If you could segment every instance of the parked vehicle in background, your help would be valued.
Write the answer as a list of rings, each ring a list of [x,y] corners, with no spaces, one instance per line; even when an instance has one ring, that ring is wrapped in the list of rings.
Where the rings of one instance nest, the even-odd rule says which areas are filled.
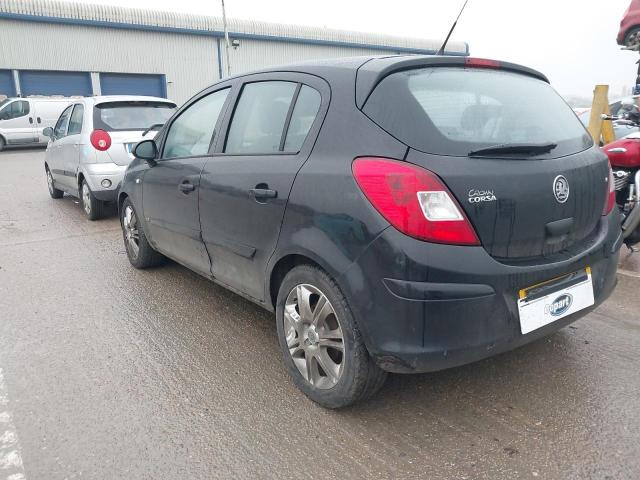
[[[49,139],[43,133],[43,129],[54,126],[61,113],[74,99],[68,98],[29,98],[6,98],[0,102],[0,151],[8,146],[31,145],[46,145]]]
[[[618,119],[620,120],[614,120],[613,125],[615,137],[616,139],[620,139],[630,134],[635,133],[640,131],[640,128],[637,123],[627,121],[623,118]],[[609,108],[611,116],[615,117],[624,117],[623,104],[627,105],[632,104],[639,108],[640,96],[629,96],[610,103]],[[588,127],[591,114],[591,108],[573,108],[576,114],[585,127]]]
[[[156,132],[174,112],[176,104],[166,99],[141,96],[99,96],[77,99],[62,112],[54,126],[44,130],[49,141],[45,155],[45,171],[50,195],[54,198],[62,198],[64,191],[79,198],[84,212],[91,221],[103,217],[105,204],[115,201],[125,169],[133,158],[131,151],[134,145],[143,138],[153,138]]]
[[[632,46],[640,42],[640,0],[631,0],[629,7],[625,12],[621,21],[619,32],[617,38],[617,44],[624,46]]]
[[[624,242],[627,246],[631,247],[640,242],[640,132],[627,135],[627,136],[603,147],[603,149],[607,155],[612,166],[616,195],[616,202],[621,213],[623,221],[622,226]]]
[[[387,372],[427,372],[465,364],[514,348],[547,335],[584,316],[608,297],[615,286],[621,234],[608,160],[542,74],[521,66],[482,59],[438,56],[391,56],[311,62],[227,79],[199,93],[176,113],[155,139],[141,141],[133,151],[137,158],[127,169],[118,201],[125,246],[131,264],[138,269],[159,264],[165,255],[273,311],[284,362],[295,384],[309,397],[325,407],[338,408],[368,397],[381,387]]]

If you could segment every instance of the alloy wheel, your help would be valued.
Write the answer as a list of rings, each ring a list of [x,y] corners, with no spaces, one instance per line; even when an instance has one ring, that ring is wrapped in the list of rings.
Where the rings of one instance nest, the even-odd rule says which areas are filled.
[[[85,182],[82,185],[82,200],[83,208],[85,212],[87,215],[91,215],[91,204],[90,191],[88,186]]]
[[[49,191],[52,196],[54,193],[54,187],[52,175],[50,171],[50,170],[47,169],[46,172],[47,182]]]
[[[131,206],[127,205],[125,209],[122,222],[126,245],[131,255],[135,258],[137,258],[139,251],[139,232],[137,222],[137,218],[135,212]]]
[[[291,290],[285,302],[284,315],[284,329],[288,349],[294,363],[305,380],[318,389],[329,389],[335,386],[340,379],[344,369],[345,349],[343,333],[336,312],[326,296],[315,286],[308,284],[300,284]]]

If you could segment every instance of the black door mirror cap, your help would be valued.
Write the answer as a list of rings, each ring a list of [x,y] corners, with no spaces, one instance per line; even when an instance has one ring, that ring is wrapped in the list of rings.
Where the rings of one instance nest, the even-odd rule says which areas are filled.
[[[138,142],[133,149],[133,155],[137,158],[147,161],[151,166],[155,165],[158,154],[158,149],[156,144],[154,140],[150,139]]]

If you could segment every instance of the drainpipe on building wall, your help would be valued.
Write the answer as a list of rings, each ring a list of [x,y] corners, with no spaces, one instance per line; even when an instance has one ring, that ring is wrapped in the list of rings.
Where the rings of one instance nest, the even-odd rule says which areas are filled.
[[[22,94],[19,75],[17,70],[13,69],[12,72],[14,83],[16,96],[21,98]]]

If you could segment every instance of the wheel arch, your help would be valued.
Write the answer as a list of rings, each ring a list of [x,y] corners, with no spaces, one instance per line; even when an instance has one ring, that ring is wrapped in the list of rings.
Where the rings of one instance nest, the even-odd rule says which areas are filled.
[[[267,307],[275,311],[279,289],[282,282],[289,271],[300,265],[310,265],[321,269],[338,282],[336,271],[314,253],[310,251],[299,250],[281,255],[278,259],[274,261],[267,277],[266,293]]]
[[[122,192],[121,190],[118,195],[117,202],[117,207],[118,215],[120,218],[121,214],[122,206],[124,202],[129,196],[127,192]]]
[[[636,24],[632,25],[625,31],[623,39],[623,43],[626,45],[632,33],[639,33],[640,31],[640,24]]]

